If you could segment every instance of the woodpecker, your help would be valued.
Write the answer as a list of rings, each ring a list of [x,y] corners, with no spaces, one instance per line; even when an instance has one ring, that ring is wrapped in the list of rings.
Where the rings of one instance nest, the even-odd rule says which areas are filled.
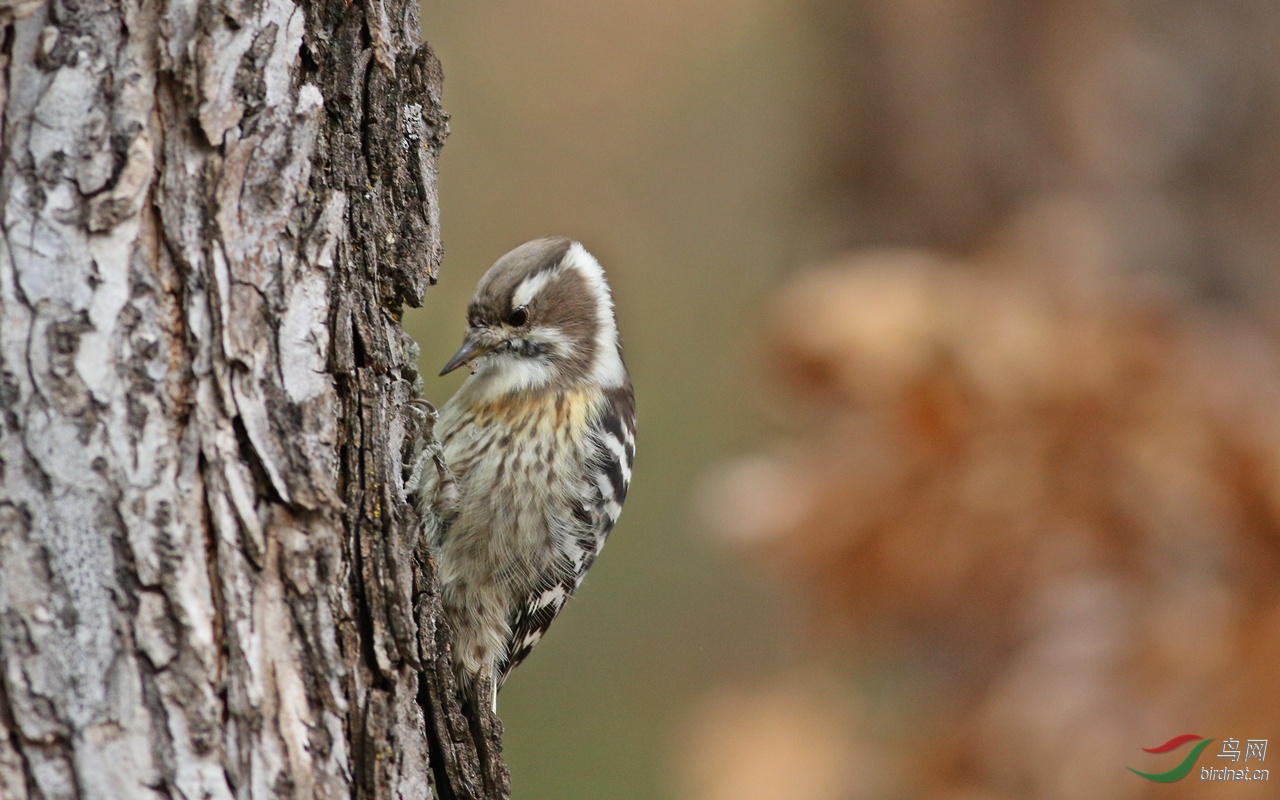
[[[464,696],[473,700],[484,679],[491,680],[493,708],[503,681],[527,656],[580,585],[618,519],[630,484],[635,448],[635,404],[631,380],[623,362],[611,291],[599,262],[579,243],[563,237],[531,240],[504,255],[482,276],[468,308],[465,341],[440,372],[441,376],[466,365],[472,373],[440,411],[434,426],[442,458],[435,469],[419,464],[418,504],[437,564],[444,612],[453,634],[455,670]]]

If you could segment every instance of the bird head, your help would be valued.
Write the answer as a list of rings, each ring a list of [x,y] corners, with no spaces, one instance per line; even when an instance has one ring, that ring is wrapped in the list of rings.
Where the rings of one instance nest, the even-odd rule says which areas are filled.
[[[614,316],[612,296],[600,264],[578,243],[565,238],[544,238],[525,243],[500,258],[481,279],[468,308],[468,325],[462,346],[441,370],[441,376],[466,365],[472,370],[473,389],[491,395],[528,390],[563,388],[594,382],[604,389],[622,385],[626,378]]]

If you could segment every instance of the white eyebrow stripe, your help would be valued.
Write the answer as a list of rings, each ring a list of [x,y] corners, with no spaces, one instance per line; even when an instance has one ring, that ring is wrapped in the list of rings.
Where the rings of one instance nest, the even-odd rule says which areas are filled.
[[[513,294],[513,309],[529,305],[532,300],[545,286],[551,280],[559,274],[561,268],[558,266],[553,268],[541,271],[523,280]]]

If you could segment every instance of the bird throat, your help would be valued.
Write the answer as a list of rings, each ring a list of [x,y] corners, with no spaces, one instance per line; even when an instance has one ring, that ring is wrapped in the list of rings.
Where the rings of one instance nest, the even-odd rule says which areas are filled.
[[[581,387],[558,390],[515,392],[496,398],[469,404],[467,410],[476,425],[483,426],[497,424],[513,430],[547,424],[562,430],[567,426],[575,428],[584,423],[587,412],[594,404],[594,397],[599,391]]]

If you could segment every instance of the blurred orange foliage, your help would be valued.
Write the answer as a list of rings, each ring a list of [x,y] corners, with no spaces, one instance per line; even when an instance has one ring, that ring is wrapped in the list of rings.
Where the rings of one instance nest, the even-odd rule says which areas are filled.
[[[1280,363],[1280,270],[1280,12],[1274,3],[963,0],[811,0],[820,33],[824,86],[811,247],[845,253],[790,281],[773,304],[767,344],[793,436],[721,470],[703,496],[711,527],[807,598],[817,662],[844,647],[863,661],[840,680],[864,702],[834,702],[830,688],[801,683],[846,718],[848,760],[861,771],[838,790],[787,795],[794,798],[1160,798],[1276,796],[1272,784],[1149,783],[1125,770],[1166,771],[1186,754],[1143,754],[1176,734],[1266,739],[1280,716]],[[766,741],[780,724],[742,712],[697,722]],[[766,704],[781,688],[740,689],[741,705]],[[1230,767],[1215,744],[1198,764]],[[689,760],[731,761],[693,748]],[[886,683],[898,695],[875,703]]]
[[[803,429],[798,436],[724,469],[706,499],[716,529],[806,594],[819,638],[850,639],[883,661],[908,663],[925,651],[934,670],[918,689],[941,698],[934,718],[893,742],[899,759],[916,754],[893,792],[810,794],[808,798],[882,796],[1029,798],[1201,797],[1206,787],[1192,777],[1177,785],[1149,784],[1123,770],[1125,763],[1153,773],[1172,766],[1140,751],[1186,730],[1213,737],[1266,738],[1280,717],[1280,684],[1274,679],[1280,644],[1280,365],[1274,339],[1216,310],[1192,303],[1165,285],[1122,276],[1105,223],[1074,203],[1031,211],[977,255],[954,263],[924,251],[863,251],[833,261],[788,285],[774,308],[769,351]]]

